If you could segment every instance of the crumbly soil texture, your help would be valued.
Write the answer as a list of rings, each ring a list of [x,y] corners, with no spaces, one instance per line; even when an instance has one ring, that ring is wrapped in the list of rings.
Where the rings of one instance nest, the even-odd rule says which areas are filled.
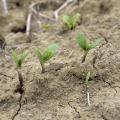
[[[80,0],[76,3],[68,6],[59,13],[59,18],[57,22],[49,20],[45,18],[41,18],[34,16],[32,17],[30,37],[26,37],[26,20],[27,18],[29,5],[34,2],[39,2],[35,9],[40,13],[44,14],[49,17],[54,18],[53,14],[55,10],[59,8],[66,0],[8,0],[8,6],[9,14],[4,16],[2,1],[0,4],[0,35],[4,37],[0,37],[0,47],[5,44],[5,50],[0,50],[0,120],[120,120],[120,0]],[[86,62],[81,63],[83,52],[79,47],[76,41],[76,38],[79,32],[84,32],[90,40],[94,40],[97,38],[101,38],[101,44],[95,49],[90,51],[86,58]],[[35,53],[35,48],[39,48],[43,51],[50,43],[55,43],[59,44],[59,51],[54,58],[53,58],[45,64],[45,73],[41,73],[41,67]],[[23,64],[21,72],[23,77],[23,94],[18,90],[19,82],[17,72],[15,68],[15,64],[12,58],[12,50],[14,50],[18,53],[25,50],[29,50],[29,54]],[[64,30],[65,26],[61,19],[64,14],[73,15],[80,12],[81,16],[81,20],[79,25],[73,30]],[[89,70],[91,74],[88,89],[90,96],[90,106],[88,105],[87,100],[85,80],[85,76]],[[41,20],[43,27],[40,27],[39,20]],[[49,24],[48,29],[44,26]]]

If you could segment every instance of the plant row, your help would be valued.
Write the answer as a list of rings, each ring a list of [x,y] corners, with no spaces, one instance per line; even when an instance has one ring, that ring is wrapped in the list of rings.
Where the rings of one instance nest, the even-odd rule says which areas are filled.
[[[53,57],[54,57],[59,50],[59,45],[54,43],[52,44],[51,44],[43,51],[45,52],[40,52],[42,51],[38,48],[35,49],[35,51],[36,55],[39,60],[41,67],[41,73],[44,73],[45,71],[45,63]],[[84,52],[81,63],[85,62],[87,56],[90,50],[95,48],[100,44],[101,40],[99,38],[95,40],[93,41],[95,42],[93,42],[87,38],[83,32],[80,32],[77,37],[77,42],[79,46],[83,51]],[[21,68],[23,63],[29,52],[27,51],[25,51],[18,55],[14,50],[12,53],[13,60],[15,61],[16,65],[16,69],[18,74],[19,82],[19,88],[18,92],[20,92],[20,94],[24,92],[23,87],[24,83],[23,85],[23,78],[21,72]],[[76,15],[71,17],[71,16],[64,15],[63,17],[63,21],[70,30],[75,29],[76,26],[79,22],[80,18],[80,14],[77,13]],[[87,97],[88,105],[90,105],[88,86],[88,82],[90,78],[90,73],[89,70],[86,76],[85,83],[86,83]],[[47,28],[50,26],[45,26],[45,28]]]

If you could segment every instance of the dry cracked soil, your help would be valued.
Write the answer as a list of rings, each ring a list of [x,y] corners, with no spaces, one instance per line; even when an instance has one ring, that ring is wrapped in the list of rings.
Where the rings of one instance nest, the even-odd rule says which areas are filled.
[[[45,24],[48,23],[51,25],[48,29],[41,28],[37,22],[36,18],[32,17],[31,30],[31,36],[28,38],[25,33],[26,29],[26,20],[28,13],[28,9],[29,5],[33,2],[39,2],[38,6],[36,6],[37,11],[43,13],[48,16],[53,17],[53,12],[61,5],[66,1],[64,0],[8,0],[8,4],[9,14],[6,16],[3,15],[3,7],[1,2],[0,5],[0,33],[4,38],[6,42],[6,46],[5,51],[0,53],[0,120],[120,120],[120,0],[79,0],[77,4],[70,5],[64,10],[60,14],[59,20],[56,22],[52,22],[45,19],[40,20]],[[98,37],[103,39],[100,46],[95,49],[90,51],[86,59],[85,63],[81,63],[83,52],[79,47],[76,41],[76,37],[79,32],[84,32],[89,39],[93,40]],[[57,55],[45,64],[46,73],[41,74],[41,68],[38,60],[35,54],[35,48],[37,47],[43,50],[51,43],[59,43],[59,51]],[[15,91],[19,83],[14,61],[12,59],[11,54],[12,50],[16,50],[18,53],[24,50],[29,50],[29,54],[23,64],[22,69],[22,73],[24,80],[24,92],[22,95],[18,92]],[[76,30],[63,31],[64,25],[61,21],[61,16],[64,14],[68,14],[72,15],[76,13],[81,13],[81,20],[80,24],[74,29]],[[87,102],[85,80],[85,75],[87,71],[91,71],[91,80],[89,83],[89,88],[91,106],[87,106]],[[0,46],[2,46],[4,40],[0,38]]]

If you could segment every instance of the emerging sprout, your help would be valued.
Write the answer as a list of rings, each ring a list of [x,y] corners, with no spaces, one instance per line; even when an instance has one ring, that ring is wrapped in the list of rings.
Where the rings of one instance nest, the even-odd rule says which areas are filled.
[[[42,27],[44,30],[48,30],[51,26],[50,24],[43,24]]]
[[[101,40],[99,39],[98,39],[94,42],[90,42],[90,40],[86,38],[85,34],[81,32],[80,32],[77,38],[77,41],[81,49],[82,48],[84,51],[84,55],[82,61],[82,63],[85,62],[86,57],[88,53],[91,49],[95,48],[100,44]]]
[[[42,69],[42,73],[46,72],[45,71],[44,65],[45,63],[46,62],[54,56],[58,50],[58,45],[56,44],[51,44],[51,46],[50,44],[42,54],[41,52],[37,47],[36,50],[36,54],[40,62]]]
[[[63,21],[67,26],[70,30],[74,29],[80,20],[80,14],[78,12],[77,14],[71,17],[72,16],[64,15],[63,17]]]
[[[17,69],[20,68],[21,68],[23,62],[27,56],[28,55],[28,51],[26,51],[20,54],[21,55],[16,55],[18,54],[14,51],[12,53],[13,60],[15,61]]]
[[[88,72],[86,76],[86,77],[85,81],[87,86],[89,84],[90,76],[90,72]]]
[[[87,102],[90,107],[90,95],[88,87],[89,82],[91,74],[90,76],[90,72],[88,72],[86,76],[85,82],[86,84],[86,88],[87,98]]]
[[[19,55],[17,55],[17,54],[14,50],[12,53],[13,60],[15,61],[18,75],[19,81],[19,86],[17,90],[16,91],[16,92],[20,92],[20,94],[23,94],[24,90],[23,89],[23,78],[21,72],[21,67],[23,62],[27,56],[28,55],[28,51],[26,51],[24,52]]]

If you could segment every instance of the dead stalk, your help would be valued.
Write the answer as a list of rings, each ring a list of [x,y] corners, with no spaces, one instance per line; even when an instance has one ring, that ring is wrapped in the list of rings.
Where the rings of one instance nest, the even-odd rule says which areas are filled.
[[[29,36],[30,34],[31,24],[32,12],[30,11],[28,15],[26,28],[26,35]]]
[[[52,21],[56,21],[55,20],[45,15],[46,14],[39,13],[32,7],[31,9],[34,14],[40,17],[42,17],[46,19],[48,19]]]
[[[32,16],[36,16],[46,18],[44,19],[48,19],[55,22],[55,20],[41,13],[38,13],[35,9],[34,7],[38,4],[40,3],[33,3],[30,5],[29,12],[26,25],[27,26],[26,31],[26,35],[29,36],[30,34],[31,26],[31,22]],[[41,21],[40,20],[36,21],[41,25]]]
[[[73,0],[68,0],[54,12],[55,19],[58,20],[58,13],[62,10],[69,4],[75,1]]]
[[[5,15],[9,13],[8,12],[7,1],[6,0],[2,0],[4,9],[4,13]]]
[[[67,0],[63,5],[54,12],[55,19],[52,18],[45,15],[46,14],[39,13],[36,11],[34,7],[41,2],[33,3],[31,4],[29,10],[29,12],[26,25],[27,26],[26,31],[26,35],[29,36],[30,34],[31,26],[31,22],[32,16],[36,15],[36,16],[51,20],[51,21],[55,21],[54,22],[58,20],[58,13],[63,9],[69,4],[74,2],[74,0]],[[39,19],[38,23],[41,24],[41,22]]]
[[[28,19],[27,17],[27,22],[26,25],[27,23],[26,27],[27,25],[26,31],[26,35],[29,36],[30,35],[31,25],[31,20],[32,16],[37,15],[35,16],[46,18],[44,19],[48,19],[54,22],[58,20],[58,13],[63,9],[69,4],[74,2],[75,1],[77,0],[68,0],[61,6],[59,6],[61,7],[57,9],[54,13],[55,19],[52,18],[47,16],[47,15],[40,13],[37,12],[34,7],[41,2],[33,3],[31,4],[29,10]],[[38,23],[41,24],[41,22],[39,19]]]
[[[92,105],[90,103],[90,95],[88,91],[87,94],[87,100],[88,106]]]

